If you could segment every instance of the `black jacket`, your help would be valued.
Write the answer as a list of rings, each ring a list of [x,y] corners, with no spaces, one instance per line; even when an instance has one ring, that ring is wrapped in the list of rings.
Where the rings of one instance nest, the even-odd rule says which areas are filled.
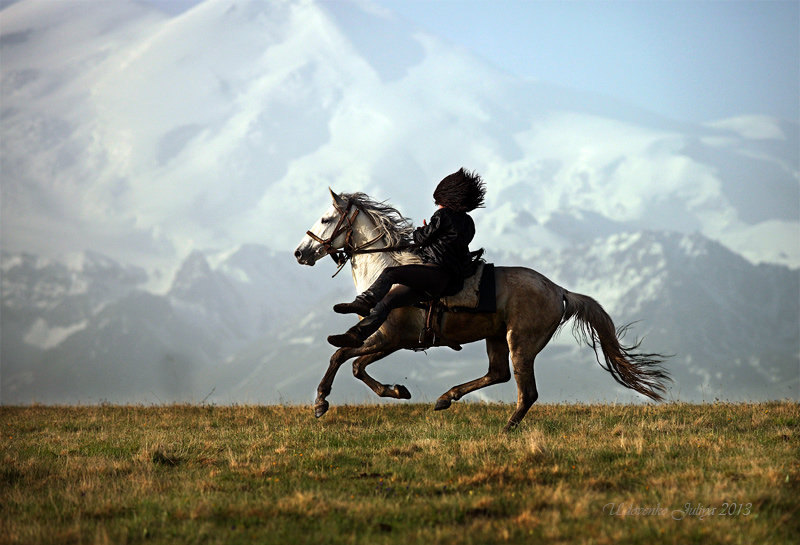
[[[441,208],[434,213],[427,225],[417,228],[413,234],[414,242],[420,246],[417,251],[424,263],[436,264],[444,268],[454,276],[454,280],[459,290],[465,277],[471,274],[473,267],[469,249],[469,245],[475,234],[475,227],[472,219],[466,212],[458,212],[448,208]]]

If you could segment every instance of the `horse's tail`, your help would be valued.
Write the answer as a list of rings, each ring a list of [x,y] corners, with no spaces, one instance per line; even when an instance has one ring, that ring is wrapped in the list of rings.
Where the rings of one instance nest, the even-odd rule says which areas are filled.
[[[562,325],[574,317],[573,332],[577,340],[585,342],[593,349],[600,365],[613,376],[618,383],[657,401],[662,401],[666,390],[663,382],[671,380],[668,374],[661,366],[665,356],[658,354],[636,353],[642,341],[626,347],[619,342],[631,323],[616,330],[611,318],[597,301],[588,296],[564,291],[565,306]],[[599,345],[602,350],[605,364],[601,361],[597,350]]]

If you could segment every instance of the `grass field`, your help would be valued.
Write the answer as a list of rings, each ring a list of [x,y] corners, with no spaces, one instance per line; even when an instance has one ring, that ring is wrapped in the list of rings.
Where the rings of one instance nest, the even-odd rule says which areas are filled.
[[[500,431],[512,409],[510,405],[461,403],[442,413],[427,405],[335,406],[323,419],[315,420],[309,407],[257,406],[188,406],[0,407],[2,462],[0,469],[0,543],[404,543],[682,543],[797,543],[800,538],[800,463],[800,405],[786,402],[761,404],[571,405],[535,405],[518,431],[507,434]]]

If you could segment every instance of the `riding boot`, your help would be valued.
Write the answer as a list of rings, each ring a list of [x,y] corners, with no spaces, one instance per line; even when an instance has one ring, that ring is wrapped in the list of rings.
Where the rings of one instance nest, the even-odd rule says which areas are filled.
[[[335,313],[346,314],[355,313],[363,317],[368,316],[375,305],[386,295],[394,283],[384,275],[380,275],[376,281],[366,290],[355,298],[355,300],[349,303],[341,303],[334,305],[333,309]]]
[[[347,314],[354,313],[364,317],[368,316],[379,299],[376,299],[370,291],[366,290],[365,292],[357,296],[354,301],[347,303],[340,303],[333,306],[334,313]]]
[[[371,335],[377,331],[387,318],[391,309],[380,301],[372,310],[367,317],[363,318],[359,323],[349,329],[346,333],[337,335],[332,335],[327,338],[328,342],[334,346],[341,347],[349,347],[356,348],[362,346],[365,340]]]

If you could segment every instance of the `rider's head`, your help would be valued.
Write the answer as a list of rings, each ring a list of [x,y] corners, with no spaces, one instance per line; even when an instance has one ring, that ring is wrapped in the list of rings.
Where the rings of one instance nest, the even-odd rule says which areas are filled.
[[[433,195],[436,204],[457,211],[468,212],[484,205],[485,185],[478,173],[467,171],[462,167],[460,170],[443,178],[436,188]]]

